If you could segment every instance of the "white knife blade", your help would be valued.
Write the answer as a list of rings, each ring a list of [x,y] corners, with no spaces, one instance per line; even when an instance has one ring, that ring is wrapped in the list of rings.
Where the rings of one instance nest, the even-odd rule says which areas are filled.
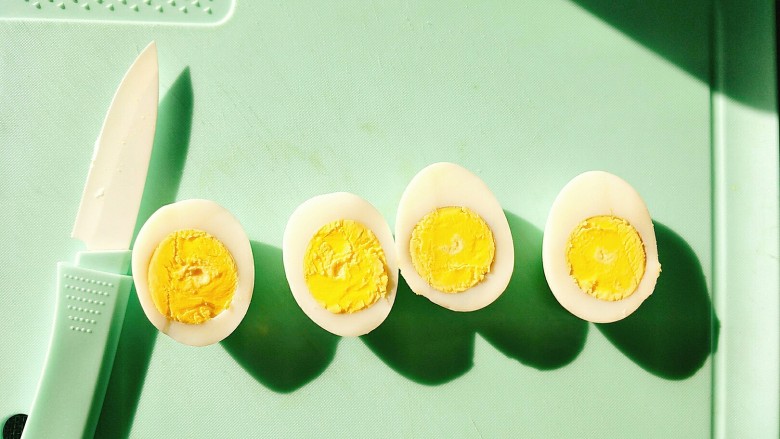
[[[144,50],[129,69],[118,88],[106,115],[101,132],[96,144],[73,230],[72,236],[85,242],[89,250],[110,250],[129,249],[144,188],[153,141],[157,116],[159,82],[156,45],[153,41]]]

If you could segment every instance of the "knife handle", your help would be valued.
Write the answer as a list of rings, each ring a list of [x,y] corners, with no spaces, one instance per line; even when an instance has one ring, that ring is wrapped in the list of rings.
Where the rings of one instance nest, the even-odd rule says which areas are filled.
[[[128,275],[131,251],[119,251],[98,252],[92,251],[79,253],[76,264],[58,263],[56,306],[53,329],[43,371],[34,402],[22,435],[22,439],[81,438],[93,437],[109,378],[132,284],[132,278]]]

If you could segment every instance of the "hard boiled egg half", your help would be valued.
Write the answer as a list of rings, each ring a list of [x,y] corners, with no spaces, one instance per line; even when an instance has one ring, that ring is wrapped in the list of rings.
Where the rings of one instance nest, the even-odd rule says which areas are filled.
[[[239,221],[228,211],[213,201],[194,199],[179,202],[162,207],[149,218],[139,232],[134,245],[132,260],[133,277],[140,304],[151,323],[161,331],[179,342],[194,346],[204,346],[220,341],[231,334],[245,316],[251,300],[254,282],[254,261],[249,241]]]
[[[646,205],[638,193],[624,180],[608,172],[590,171],[575,177],[562,189],[552,205],[545,227],[543,242],[543,263],[545,276],[552,292],[561,305],[573,314],[587,321],[605,323],[617,321],[633,313],[652,293],[661,270],[653,224]]]
[[[391,231],[383,216],[368,202],[354,194],[341,192],[317,196],[301,204],[290,217],[283,236],[283,260],[286,276],[294,298],[304,313],[323,329],[340,336],[360,336],[373,330],[385,320],[394,303],[398,279],[398,264]]]
[[[480,178],[461,166],[451,163],[442,162],[433,164],[421,170],[410,182],[402,195],[397,212],[395,234],[401,274],[414,292],[445,308],[457,311],[473,311],[489,305],[503,293],[509,282],[514,268],[514,246],[507,219],[499,203],[488,187]]]

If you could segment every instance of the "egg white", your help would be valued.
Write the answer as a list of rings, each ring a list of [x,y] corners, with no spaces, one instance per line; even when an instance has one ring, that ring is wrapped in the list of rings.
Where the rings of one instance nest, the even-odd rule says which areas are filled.
[[[590,171],[579,175],[565,185],[556,198],[550,210],[544,231],[542,256],[545,276],[552,292],[561,305],[573,314],[585,320],[598,323],[614,322],[630,315],[652,294],[660,271],[656,238],[652,221],[645,203],[635,189],[621,178],[603,171]],[[611,215],[625,219],[636,229],[645,247],[646,259],[645,273],[634,293],[625,299],[614,301],[600,300],[582,291],[570,275],[566,257],[566,248],[570,235],[579,223],[588,218],[600,215]]]
[[[283,235],[283,260],[286,276],[294,298],[299,306],[310,319],[325,330],[340,336],[358,336],[366,334],[380,325],[388,315],[394,303],[398,280],[398,262],[391,231],[387,223],[379,211],[367,201],[351,193],[340,192],[317,196],[302,203],[293,213],[289,219]],[[353,220],[362,224],[375,234],[384,252],[387,264],[388,274],[387,296],[365,309],[352,313],[333,314],[316,301],[310,292],[304,278],[304,258],[309,242],[321,227],[331,222],[346,219]]]
[[[505,290],[511,278],[514,266],[514,245],[508,222],[501,206],[486,184],[478,177],[466,169],[453,163],[442,162],[430,165],[419,172],[409,183],[402,196],[398,207],[395,228],[396,246],[399,257],[399,267],[402,275],[410,287],[416,294],[424,296],[436,304],[455,311],[472,311],[480,309],[495,301]],[[495,244],[495,255],[491,270],[481,282],[465,291],[457,293],[445,293],[435,289],[422,277],[418,274],[413,265],[410,252],[410,241],[414,227],[423,217],[436,209],[451,206],[456,206],[469,208],[481,217],[492,231]]]
[[[220,341],[232,333],[246,315],[253,293],[255,268],[252,252],[248,237],[238,220],[228,211],[213,201],[198,199],[191,199],[163,206],[149,218],[139,232],[134,245],[132,257],[132,270],[136,291],[141,305],[148,319],[159,330],[179,342],[193,346],[205,346]],[[204,231],[212,235],[224,245],[231,254],[236,264],[238,278],[236,290],[229,306],[215,317],[201,324],[188,324],[169,320],[156,309],[147,284],[149,263],[155,249],[169,234],[181,229],[195,229]]]

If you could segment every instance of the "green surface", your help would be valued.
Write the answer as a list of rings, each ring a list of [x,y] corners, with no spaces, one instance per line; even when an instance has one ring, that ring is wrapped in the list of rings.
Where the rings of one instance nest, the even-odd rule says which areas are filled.
[[[128,65],[152,38],[158,42],[162,104],[141,217],[163,204],[185,198],[210,198],[234,212],[252,240],[256,269],[255,297],[245,321],[225,342],[201,349],[184,346],[155,331],[132,294],[98,430],[98,437],[605,437],[732,437],[735,432],[756,432],[750,437],[777,437],[777,309],[777,135],[773,54],[772,32],[770,1],[736,7],[699,1],[680,7],[671,1],[627,2],[619,9],[598,1],[441,2],[353,1],[331,4],[238,0],[230,18],[218,26],[196,26],[18,20],[0,20],[0,198],[6,206],[0,213],[0,296],[8,317],[1,320],[0,418],[29,409],[42,365],[54,310],[55,265],[83,247],[69,239],[94,142],[113,93]],[[439,160],[457,161],[482,177],[505,208],[516,244],[516,269],[509,289],[494,305],[469,315],[447,312],[410,293],[404,283],[388,320],[369,336],[340,340],[317,327],[297,308],[284,280],[280,246],[286,219],[299,203],[320,192],[351,191],[371,201],[392,225],[397,203],[407,183],[420,168]],[[622,176],[642,194],[655,221],[663,272],[654,295],[629,319],[610,325],[588,325],[565,312],[549,293],[540,268],[541,231],[554,196],[571,177],[595,168]],[[763,331],[770,337],[756,349],[745,347],[745,338]],[[768,54],[744,65],[747,47]],[[746,194],[769,194],[764,198],[732,195],[732,185]],[[736,44],[732,30],[748,29]],[[746,66],[724,72],[728,62]],[[681,27],[675,17],[694,17]]]
[[[714,48],[720,61],[715,77],[713,102],[714,162],[714,204],[716,208],[714,219],[716,309],[726,325],[714,368],[715,383],[714,426],[719,437],[741,437],[745,434],[758,437],[779,437],[780,389],[780,269],[779,259],[780,213],[778,126],[776,105],[765,111],[736,97],[747,94],[777,96],[776,46],[770,38],[761,37],[774,32],[773,16],[777,12],[770,2],[756,2],[748,7],[735,2],[725,2],[718,10],[718,30]]]

